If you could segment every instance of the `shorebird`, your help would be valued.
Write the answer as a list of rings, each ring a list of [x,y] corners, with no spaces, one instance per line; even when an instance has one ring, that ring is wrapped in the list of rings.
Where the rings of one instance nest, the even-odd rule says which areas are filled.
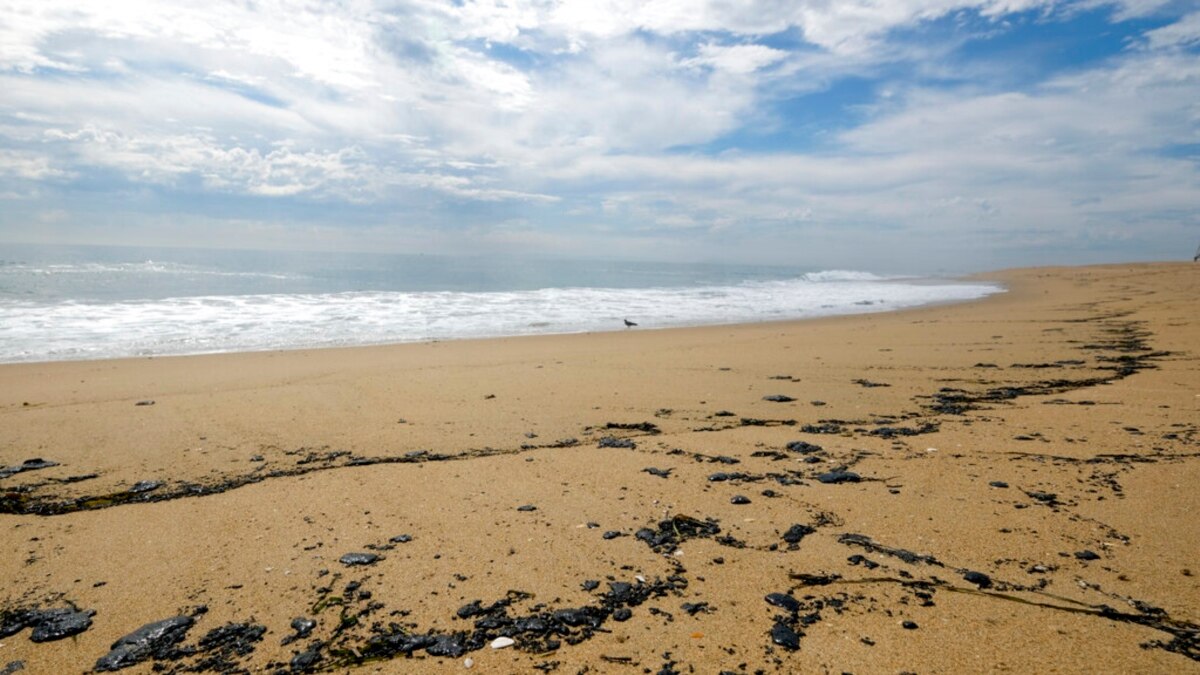
[[[624,319],[624,323],[627,328],[637,326],[638,324],[631,321],[627,319]]]

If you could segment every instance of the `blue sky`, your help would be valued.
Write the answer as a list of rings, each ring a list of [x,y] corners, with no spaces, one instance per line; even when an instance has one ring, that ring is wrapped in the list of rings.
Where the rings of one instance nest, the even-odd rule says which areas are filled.
[[[628,0],[443,2],[431,0],[70,2],[9,0],[0,14],[0,241],[313,249],[780,263],[903,271],[962,270],[1041,264],[1191,258],[1200,238],[1200,11],[1194,1],[901,0],[832,2]]]

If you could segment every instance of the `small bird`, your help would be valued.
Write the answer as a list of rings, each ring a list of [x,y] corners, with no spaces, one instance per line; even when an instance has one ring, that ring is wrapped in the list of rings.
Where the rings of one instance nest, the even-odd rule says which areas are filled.
[[[624,319],[624,323],[627,328],[637,326],[638,324],[631,321],[627,319]]]

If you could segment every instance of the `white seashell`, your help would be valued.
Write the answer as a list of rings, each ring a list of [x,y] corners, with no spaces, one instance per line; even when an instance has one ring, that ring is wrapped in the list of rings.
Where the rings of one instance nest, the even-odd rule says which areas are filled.
[[[502,649],[514,645],[514,639],[507,637],[497,637],[492,641],[490,645],[492,649]]]
[[[469,657],[465,658],[463,663],[464,667],[468,669],[472,668],[474,664],[474,660]]]

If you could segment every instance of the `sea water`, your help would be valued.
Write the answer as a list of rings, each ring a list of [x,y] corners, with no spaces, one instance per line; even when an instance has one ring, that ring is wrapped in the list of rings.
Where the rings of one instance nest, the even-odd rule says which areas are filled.
[[[637,323],[639,329],[756,322],[891,310],[931,303],[970,300],[1003,290],[995,285],[933,278],[895,277],[862,271],[818,270],[771,266],[548,260],[484,257],[9,245],[0,244],[0,362],[25,362],[323,347],[539,334],[624,330],[624,319]]]

